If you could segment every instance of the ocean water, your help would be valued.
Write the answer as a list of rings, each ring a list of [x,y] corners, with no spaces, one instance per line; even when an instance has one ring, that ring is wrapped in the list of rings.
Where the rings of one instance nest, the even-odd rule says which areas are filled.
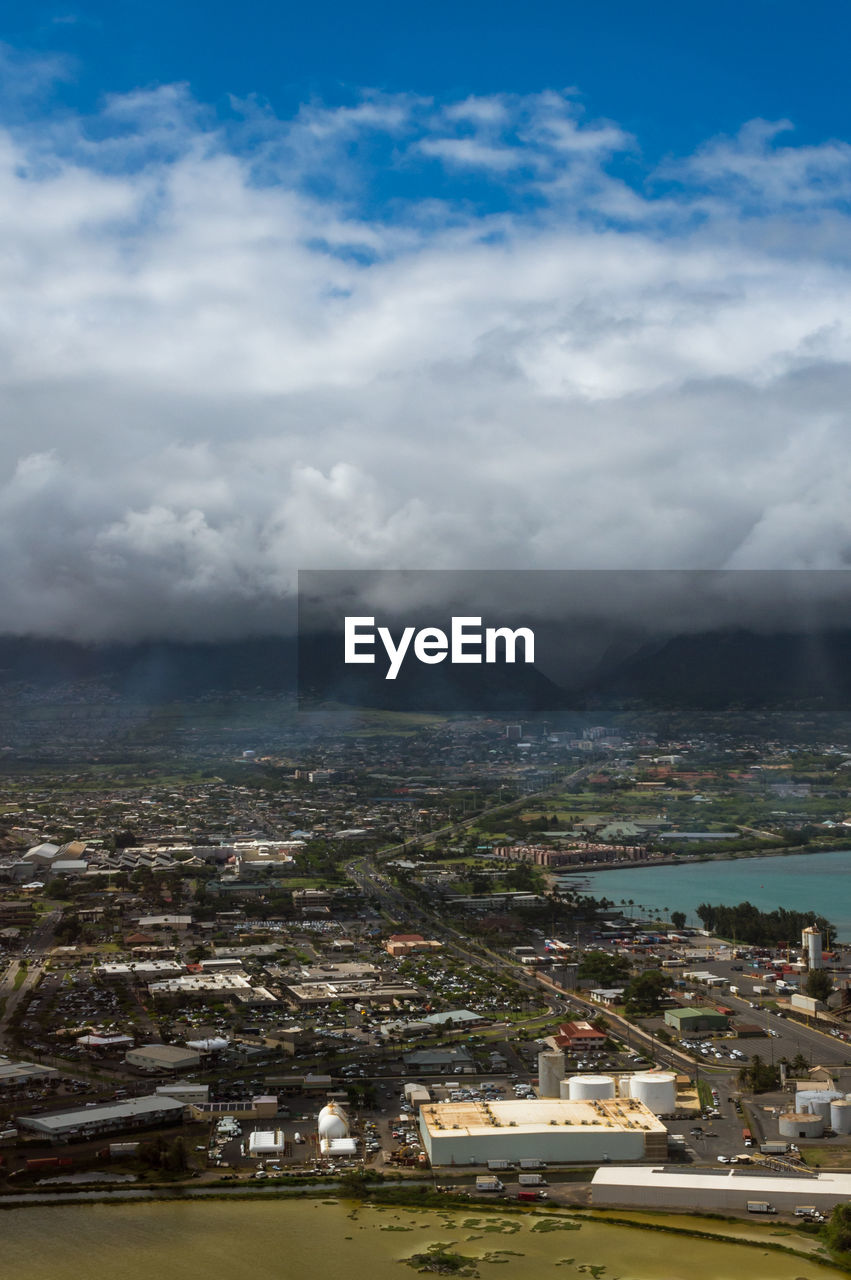
[[[747,900],[763,911],[780,907],[822,914],[837,927],[839,941],[851,943],[851,851],[693,862],[678,866],[617,867],[607,871],[559,876],[559,881],[620,905],[632,899],[634,914],[642,914],[640,907],[655,912],[685,911],[688,925],[701,925],[694,911],[702,903],[734,905]]]

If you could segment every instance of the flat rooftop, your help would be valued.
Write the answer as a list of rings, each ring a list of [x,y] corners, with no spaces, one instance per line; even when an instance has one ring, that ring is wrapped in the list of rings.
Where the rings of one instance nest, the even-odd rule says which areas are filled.
[[[420,1114],[432,1134],[448,1131],[469,1136],[479,1136],[491,1133],[501,1128],[512,1128],[518,1133],[535,1133],[555,1127],[563,1128],[634,1129],[649,1132],[666,1133],[666,1127],[644,1104],[634,1099],[614,1099],[594,1101],[575,1101],[563,1099],[535,1099],[486,1102],[473,1100],[455,1103],[435,1103],[421,1107]]]
[[[21,1122],[32,1128],[37,1128],[47,1132],[60,1132],[72,1128],[115,1123],[170,1111],[182,1112],[184,1103],[166,1096],[147,1096],[115,1103],[81,1109],[27,1117],[21,1117]]]
[[[731,1169],[714,1171],[682,1173],[668,1170],[662,1167],[635,1166],[625,1167],[610,1166],[598,1168],[593,1177],[592,1186],[605,1186],[659,1189],[674,1188],[698,1192],[733,1183],[736,1190],[759,1199],[770,1197],[773,1192],[791,1192],[801,1197],[801,1203],[805,1204],[813,1192],[834,1192],[851,1199],[851,1173],[820,1173],[815,1177],[746,1173]]]

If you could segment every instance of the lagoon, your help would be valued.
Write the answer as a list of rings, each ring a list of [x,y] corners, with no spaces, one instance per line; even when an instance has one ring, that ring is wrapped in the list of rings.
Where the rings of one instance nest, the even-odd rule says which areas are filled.
[[[836,1280],[841,1273],[815,1256],[816,1243],[791,1227],[724,1223],[656,1215],[656,1223],[723,1232],[754,1243],[727,1243],[612,1224],[591,1217],[581,1221],[561,1216],[551,1219],[543,1213],[503,1214],[469,1210],[421,1210],[304,1198],[297,1201],[120,1204],[6,1210],[2,1220],[4,1273],[18,1280],[147,1280],[154,1276],[182,1280],[400,1280],[417,1275],[403,1260],[439,1242],[472,1259],[482,1280],[538,1280],[547,1275],[564,1280],[593,1276],[606,1280],[737,1280],[745,1274],[752,1280]],[[809,1256],[790,1256],[769,1247],[774,1243],[797,1249]],[[642,1221],[653,1222],[653,1215],[641,1214]]]
[[[710,859],[676,865],[616,867],[606,871],[559,876],[559,883],[620,903],[632,899],[636,915],[641,914],[638,904],[650,911],[685,911],[688,925],[701,925],[694,911],[700,903],[734,905],[747,900],[764,911],[782,907],[822,914],[837,927],[839,941],[851,942],[851,851],[833,851],[825,853]]]

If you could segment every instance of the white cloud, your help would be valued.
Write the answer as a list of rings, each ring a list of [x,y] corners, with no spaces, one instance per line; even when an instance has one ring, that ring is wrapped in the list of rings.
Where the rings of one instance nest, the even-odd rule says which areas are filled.
[[[779,131],[758,122],[647,179],[627,184],[616,162],[625,150],[638,171],[636,144],[614,124],[583,120],[569,93],[449,102],[371,94],[347,108],[310,104],[286,122],[254,102],[219,122],[180,85],[108,100],[94,119],[63,114],[9,123],[0,136],[0,630],[93,637],[236,635],[286,625],[283,601],[299,567],[817,566],[847,563],[851,550],[848,516],[851,276],[847,261],[846,144],[778,145]],[[462,164],[478,185],[453,184]]]

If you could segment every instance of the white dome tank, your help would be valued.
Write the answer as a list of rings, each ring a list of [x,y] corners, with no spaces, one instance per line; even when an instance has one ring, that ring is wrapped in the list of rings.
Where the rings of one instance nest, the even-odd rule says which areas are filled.
[[[641,1102],[656,1115],[671,1115],[676,1109],[676,1078],[672,1073],[660,1072],[644,1072],[631,1076],[629,1082],[629,1093],[630,1097]]]
[[[320,1139],[334,1139],[345,1138],[349,1136],[349,1129],[348,1122],[344,1114],[337,1104],[332,1101],[322,1108],[318,1116],[318,1131]]]
[[[851,1102],[844,1100],[837,1100],[830,1103],[830,1126],[836,1134],[847,1135],[851,1134]]]
[[[606,1075],[589,1075],[577,1075],[570,1078],[568,1082],[569,1089],[568,1096],[571,1101],[602,1100],[615,1098],[615,1082],[613,1077]]]
[[[558,1098],[560,1094],[560,1086],[565,1074],[565,1060],[564,1053],[560,1051],[544,1051],[538,1054],[538,1071],[539,1087],[538,1091],[541,1098]]]
[[[821,1116],[806,1112],[788,1112],[780,1115],[779,1120],[779,1132],[781,1137],[794,1139],[799,1138],[818,1138],[823,1135],[825,1124]]]

